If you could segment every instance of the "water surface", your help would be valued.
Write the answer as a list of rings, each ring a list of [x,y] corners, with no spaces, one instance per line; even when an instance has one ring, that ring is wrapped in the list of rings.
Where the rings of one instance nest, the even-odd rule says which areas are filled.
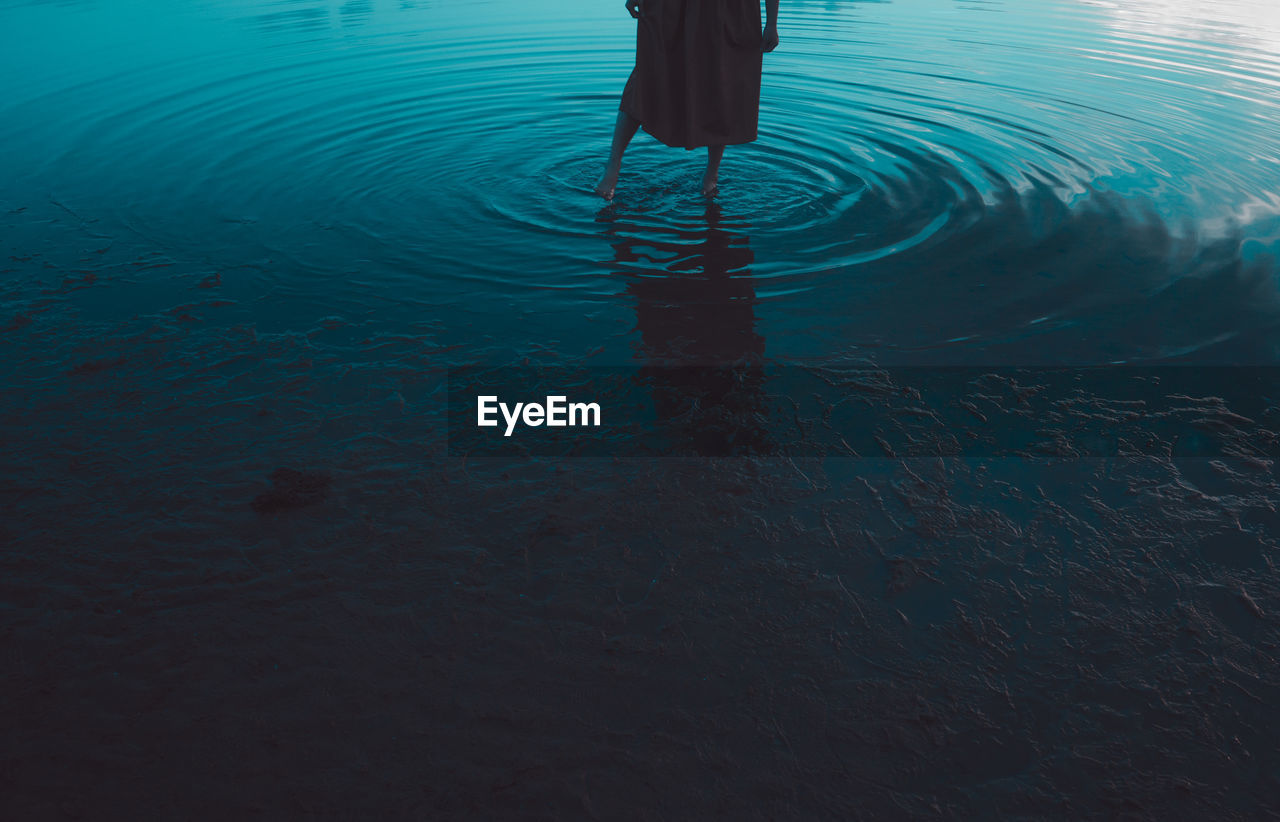
[[[85,321],[118,322],[163,308],[179,274],[195,266],[220,275],[221,321],[250,323],[262,331],[308,330],[326,316],[390,333],[438,322],[441,340],[464,347],[458,358],[499,360],[547,346],[572,358],[601,346],[614,361],[627,361],[636,341],[628,289],[635,278],[672,271],[670,249],[636,261],[613,258],[616,236],[667,248],[706,222],[692,185],[700,158],[638,139],[616,203],[606,210],[589,197],[632,57],[633,23],[610,3],[411,2],[159,4],[6,3],[3,193],[8,208],[86,221],[120,253],[163,255],[179,267],[97,285]],[[792,3],[785,17],[786,47],[767,60],[759,142],[729,152],[718,224],[751,245],[755,320],[773,355],[815,357],[848,348],[915,359],[999,363],[1021,356],[1069,362],[1152,361],[1195,354],[1271,361],[1276,307],[1273,263],[1280,171],[1273,132],[1280,81],[1280,21],[1265,2],[991,3],[926,1],[907,3]],[[10,214],[6,234],[14,251],[39,251],[42,231]]]
[[[65,819],[136,807],[134,816],[460,818],[897,818],[914,815],[1259,819],[1276,794],[1279,489],[1274,470],[1280,216],[1280,16],[1268,0],[784,2],[781,50],[766,57],[759,142],[728,152],[717,202],[696,197],[702,157],[637,138],[612,205],[591,197],[632,55],[634,24],[615,0],[0,1],[0,594],[5,740],[0,749],[0,816]],[[561,460],[533,454],[491,463],[450,452],[445,434],[446,372],[457,366],[587,369],[598,364],[655,370],[654,416],[717,454],[745,443],[767,454],[732,460]],[[1012,365],[1205,366],[1209,386],[1243,372],[1262,382],[1173,397],[1159,414],[1095,383],[1063,403],[1029,403]],[[951,435],[1009,417],[1056,448],[1015,460],[973,448],[921,459],[848,459],[832,420],[844,414],[913,440],[930,418]],[[909,386],[865,377],[866,365],[992,369],[938,411]],[[800,370],[855,396],[830,418],[777,411]],[[661,366],[746,363],[746,381],[686,380]],[[1069,459],[1078,430],[1119,443],[1127,458]],[[1208,438],[1200,451],[1161,440],[1174,423]],[[710,395],[729,413],[704,426],[686,408]]]

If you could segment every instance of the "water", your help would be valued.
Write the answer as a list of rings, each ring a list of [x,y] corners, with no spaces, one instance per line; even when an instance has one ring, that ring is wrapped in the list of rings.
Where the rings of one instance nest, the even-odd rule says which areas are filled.
[[[621,266],[610,254],[613,237],[673,242],[706,221],[693,185],[699,158],[638,139],[616,205],[606,210],[590,197],[632,54],[633,24],[610,4],[561,2],[551,10],[522,3],[215,3],[6,4],[3,192],[9,209],[60,203],[119,243],[224,274],[219,293],[235,301],[224,314],[263,330],[306,330],[328,315],[393,332],[439,321],[441,342],[464,346],[463,360],[503,359],[549,345],[570,358],[603,345],[608,358],[625,363],[635,340],[627,289],[633,275],[667,272],[666,257]],[[1177,3],[795,3],[786,16],[787,46],[768,59],[758,143],[728,153],[719,223],[751,246],[758,330],[778,357],[812,357],[850,348],[938,361],[1004,363],[1019,355],[1062,361],[1158,360],[1218,350],[1221,358],[1272,361],[1276,307],[1273,262],[1280,173],[1274,138],[1280,21],[1261,1],[1182,6]],[[95,313],[107,321],[131,316],[174,272],[162,270],[128,287],[97,288]],[[1190,279],[1207,281],[1205,302],[1190,316],[1161,298]],[[16,251],[40,242],[10,217],[7,234]],[[1198,267],[1196,254],[1209,246],[1230,258]],[[1154,329],[1129,327],[1135,314],[1149,317]]]
[[[737,462],[520,460],[491,466],[450,454],[443,429],[447,370],[461,365],[570,368],[745,362],[843,375],[851,365],[950,366],[1274,366],[1279,358],[1280,14],[1269,0],[784,2],[780,50],[766,57],[758,142],[728,150],[715,204],[696,196],[702,156],[636,138],[613,204],[591,197],[633,53],[634,24],[613,0],[83,1],[0,1],[0,431],[6,443],[0,492],[9,704],[30,706],[1,784],[23,819],[142,801],[180,816],[192,807],[303,813],[351,804],[353,756],[383,780],[382,816],[505,814],[540,806],[552,814],[846,818],[852,813],[1042,814],[1042,796],[1064,797],[1074,812],[1255,817],[1275,772],[1275,644],[1277,520],[1271,433],[1280,422],[1273,371],[1250,409],[1198,394],[1171,411],[1221,438],[1204,460],[1138,444],[1134,461],[925,460],[819,460],[825,449]],[[1130,433],[1133,419],[1114,395],[1042,411],[1049,441],[1086,421]],[[974,414],[1029,417],[1017,388],[983,386],[980,407],[938,411],[954,431]],[[777,443],[822,426],[774,411],[738,430]],[[697,799],[708,768],[735,775],[720,800]],[[105,777],[79,790],[49,760]],[[861,762],[859,802],[833,787]],[[449,777],[423,783],[421,762]]]

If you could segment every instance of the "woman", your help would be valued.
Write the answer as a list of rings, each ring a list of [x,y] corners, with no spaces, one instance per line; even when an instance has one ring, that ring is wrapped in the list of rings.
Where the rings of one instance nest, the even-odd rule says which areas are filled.
[[[701,192],[708,197],[716,195],[720,162],[726,145],[746,143],[756,139],[763,52],[771,52],[778,46],[777,19],[779,0],[766,0],[766,25],[761,33],[759,0],[627,0],[626,8],[638,22],[636,65],[625,87],[615,127],[610,157],[595,193],[609,200],[614,196],[624,152],[639,127],[667,145],[689,149],[707,146],[708,161]]]

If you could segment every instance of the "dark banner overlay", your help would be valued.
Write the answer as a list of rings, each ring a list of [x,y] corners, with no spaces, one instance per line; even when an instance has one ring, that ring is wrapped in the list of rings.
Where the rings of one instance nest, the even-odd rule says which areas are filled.
[[[621,367],[617,368],[471,367],[449,370],[449,454],[462,457],[840,456],[886,458],[942,456],[973,457],[1086,458],[1141,456],[1268,460],[1280,454],[1280,368],[1206,366],[1059,368],[923,367],[885,368],[755,364],[738,366]]]

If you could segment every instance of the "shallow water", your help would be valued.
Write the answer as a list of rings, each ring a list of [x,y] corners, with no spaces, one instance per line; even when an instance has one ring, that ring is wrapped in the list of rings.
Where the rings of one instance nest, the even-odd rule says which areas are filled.
[[[573,358],[603,345],[605,357],[625,363],[635,342],[630,283],[647,274],[665,275],[706,220],[695,186],[698,157],[638,139],[616,204],[604,210],[590,195],[632,56],[633,24],[612,3],[527,3],[7,3],[4,9],[6,78],[0,112],[5,209],[47,210],[54,199],[118,244],[221,275],[222,317],[266,330],[309,330],[327,316],[392,334],[435,321],[442,342],[463,345],[459,360],[503,359],[547,346]],[[790,4],[785,47],[767,60],[759,142],[728,153],[718,224],[754,253],[748,268],[757,330],[777,357],[816,357],[847,349],[901,358],[1003,364],[1018,356],[1077,363],[1201,356],[1272,361],[1277,311],[1274,261],[1280,180],[1273,124],[1280,99],[1280,18],[1267,2],[986,3],[935,2]],[[176,272],[158,268],[129,284],[99,284],[90,316],[111,322],[160,308]],[[9,218],[6,233],[13,250],[40,250],[40,230]],[[1195,311],[1166,303],[1189,279],[1205,283]],[[619,260],[618,238],[657,252]]]
[[[696,197],[701,157],[636,138],[614,204],[592,198],[635,36],[619,1],[0,2],[0,436],[0,582],[6,726],[0,786],[14,818],[96,817],[101,807],[146,807],[176,817],[378,816],[382,818],[892,818],[911,814],[1258,818],[1277,787],[1277,478],[1280,191],[1280,16],[1266,0],[1226,2],[784,2],[781,50],[766,57],[760,141],[728,151],[716,203]],[[748,364],[728,389],[718,376],[658,377],[653,414],[702,444],[728,433],[751,459],[702,460],[566,459],[528,449],[496,463],[466,458],[445,436],[449,368],[535,366],[600,389],[598,366],[708,365]],[[1114,369],[1072,396],[1030,392],[1012,365],[1261,366],[1196,370],[1199,389],[1136,408]],[[960,391],[925,391],[947,364],[992,370]],[[711,396],[731,419],[692,419],[686,407]],[[1006,422],[1017,449],[981,439]]]

